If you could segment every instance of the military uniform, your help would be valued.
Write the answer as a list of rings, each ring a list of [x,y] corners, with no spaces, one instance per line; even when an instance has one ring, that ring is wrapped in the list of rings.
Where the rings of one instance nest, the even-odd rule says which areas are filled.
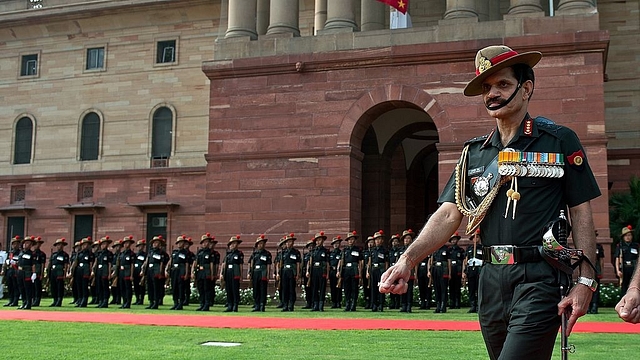
[[[312,294],[311,287],[306,285],[309,285],[309,277],[306,275],[309,271],[308,266],[311,253],[308,248],[314,249],[315,243],[312,239],[307,242],[305,246],[306,252],[304,252],[301,265],[301,273],[300,275],[302,279],[301,282],[304,288],[305,300],[305,305],[302,309],[312,309]]]
[[[404,294],[400,295],[401,307],[400,312],[412,313],[413,298],[414,292],[414,287],[416,276],[417,270],[415,266],[411,269],[409,278],[407,282],[407,290]],[[415,237],[415,233],[410,229],[403,231],[401,238],[402,244],[398,253],[396,260],[397,261],[400,257],[408,248]]]
[[[224,312],[237,312],[240,301],[240,282],[242,271],[242,266],[244,262],[244,254],[236,248],[234,249],[228,249],[222,265],[222,276],[224,280],[227,297],[227,307]],[[231,238],[228,243],[228,247],[233,243],[241,243],[239,236]]]
[[[603,275],[602,263],[605,256],[604,249],[602,245],[598,243],[596,246],[596,260],[595,264],[596,274],[596,279],[598,283],[598,286],[592,297],[589,309],[587,313],[592,314],[598,314],[598,308],[600,297],[600,282]]]
[[[316,246],[314,248],[309,254],[309,260],[308,267],[311,278],[310,278],[312,301],[312,311],[324,311],[324,304],[326,296],[326,291],[327,279],[329,271],[329,250],[320,244],[327,238],[324,232],[319,232],[314,238]]]
[[[190,268],[189,255],[187,249],[179,246],[182,246],[189,241],[185,236],[179,236],[176,241],[177,248],[173,250],[171,256],[166,272],[169,273],[172,289],[173,305],[169,310],[182,310],[183,308],[185,288],[190,274]]]
[[[196,255],[196,260],[194,264],[194,276],[199,295],[200,306],[195,311],[209,311],[212,304],[210,301],[214,287],[215,269],[215,259],[209,246],[210,242],[216,240],[207,232],[204,236],[202,234],[200,244],[204,246],[199,249]]]
[[[146,248],[146,239],[142,239],[137,241],[136,246],[138,248],[133,265],[133,287],[136,300],[134,305],[143,305],[146,291],[145,292],[145,287],[142,283],[142,279],[143,265],[147,257]]]
[[[447,311],[448,293],[448,288],[451,268],[449,247],[447,245],[443,245],[440,249],[435,252],[431,257],[431,273],[433,281],[436,303],[436,308],[435,313],[444,313]]]
[[[369,261],[371,253],[374,247],[374,241],[373,236],[369,236],[362,251],[363,261],[363,265],[361,269],[361,278],[364,279],[362,286],[363,286],[363,295],[365,303],[365,309],[371,309],[371,288],[369,279],[367,277],[367,273],[369,270]]]
[[[479,317],[484,339],[491,358],[550,358],[560,323],[557,306],[560,299],[558,279],[563,278],[556,269],[542,259],[537,247],[541,245],[541,230],[550,222],[558,218],[559,212],[588,201],[600,195],[599,189],[577,137],[570,129],[559,126],[544,118],[531,119],[528,114],[521,123],[519,131],[506,147],[502,145],[500,135],[497,130],[486,136],[473,139],[466,143],[468,158],[463,175],[468,198],[476,199],[485,192],[478,184],[486,183],[496,158],[501,150],[508,148],[527,153],[527,157],[543,159],[551,154],[561,154],[555,158],[566,158],[566,163],[561,169],[554,167],[550,175],[546,170],[535,170],[536,174],[547,175],[517,177],[519,196],[517,209],[506,193],[510,188],[509,184],[500,186],[480,226],[483,237],[485,263],[481,272],[479,288]],[[455,173],[440,196],[439,203],[456,201]],[[503,265],[495,260],[504,258],[495,255],[497,251],[511,251],[517,254],[518,260],[513,260],[516,255],[507,255],[504,262],[512,265]],[[509,319],[505,319],[504,314],[511,314]],[[497,248],[504,245],[517,247]],[[509,171],[518,169],[512,166]],[[497,179],[497,173],[491,176]]]
[[[95,256],[90,247],[85,244],[91,244],[91,237],[81,239],[80,243],[81,249],[76,258],[76,265],[74,271],[74,281],[78,286],[78,292],[79,300],[76,304],[76,307],[87,307],[89,299],[90,283],[92,268],[95,260]]]
[[[162,248],[164,244],[164,239],[160,236],[156,236],[152,238],[152,247],[148,252],[146,261],[143,265],[143,275],[147,284],[147,291],[150,304],[145,309],[157,309],[162,304],[162,300],[164,296],[165,268],[169,260],[168,255]],[[158,245],[155,247],[153,246],[156,242]]]
[[[34,240],[38,246],[33,251],[34,260],[36,277],[33,282],[34,288],[32,306],[36,307],[40,306],[40,302],[42,297],[43,287],[44,270],[46,266],[46,254],[40,249],[40,245],[45,242],[39,236]]]
[[[61,249],[52,254],[47,269],[50,284],[51,294],[53,301],[50,306],[61,307],[64,295],[65,288],[64,287],[64,281],[70,262],[70,258],[68,253]],[[54,246],[62,244],[63,247],[67,245],[64,238],[55,240]]]
[[[285,235],[278,242],[276,255],[274,259],[274,277],[276,278],[275,287],[278,293],[279,303],[276,308],[283,308],[284,306],[282,286],[282,282],[280,277],[282,273],[283,265],[282,257],[283,249],[284,244],[286,241],[287,236]]]
[[[130,244],[136,243],[132,236],[129,236],[122,239],[123,249],[119,254],[118,285],[120,289],[120,293],[122,298],[122,303],[121,308],[130,308],[132,303],[133,293],[132,283],[135,270],[136,255],[130,248]]]
[[[282,311],[294,311],[294,307],[296,299],[296,285],[300,269],[301,268],[302,256],[299,250],[288,244],[296,240],[293,233],[286,237],[287,247],[282,252],[281,259],[282,257],[282,270],[280,273],[280,278],[282,283],[283,305]]]
[[[249,259],[249,276],[252,284],[254,304],[252,311],[260,311],[264,312],[267,298],[267,289],[268,285],[269,269],[272,263],[272,254],[266,249],[256,249],[253,252]],[[263,234],[256,239],[255,247],[261,242],[266,243],[268,240]]]
[[[20,293],[17,274],[18,270],[18,266],[17,262],[20,251],[20,247],[21,243],[20,236],[15,236],[11,241],[12,248],[7,252],[7,258],[5,261],[5,277],[8,289],[8,293],[9,301],[3,306],[18,306],[19,303]]]
[[[464,272],[467,279],[470,306],[469,313],[477,313],[478,307],[478,288],[480,272],[483,262],[483,247],[478,235],[480,231],[477,231],[471,238],[472,242],[477,237],[475,244],[470,244],[466,250],[466,259]]]
[[[383,245],[378,245],[370,251],[369,260],[368,278],[371,290],[371,310],[374,312],[383,310],[385,303],[385,294],[380,292],[378,284],[379,284],[383,273],[388,268],[389,262],[389,255],[387,250]],[[381,230],[373,235],[374,240],[381,239],[383,242],[383,233]]]
[[[420,301],[420,309],[425,310],[429,310],[432,300],[432,285],[430,275],[429,263],[432,255],[428,255],[428,256],[418,263],[417,266],[418,267],[417,274],[418,285]]]
[[[449,247],[449,251],[451,262],[451,271],[449,285],[449,301],[451,309],[459,309],[461,301],[462,276],[463,264],[465,260],[466,251],[456,244]]]
[[[399,244],[400,237],[399,234],[393,234],[390,239],[393,245],[389,250],[388,255],[389,253],[389,265],[392,266],[397,262],[402,252],[402,248]],[[392,293],[389,297],[390,302],[389,309],[399,309],[401,301],[401,295]]]
[[[111,272],[109,280],[110,280],[110,288],[112,299],[109,304],[120,305],[122,304],[122,298],[121,287],[119,282],[120,274],[120,266],[118,263],[120,257],[122,245],[122,239],[114,241],[112,246],[113,254],[111,262]]]
[[[112,242],[107,235],[100,240],[100,250],[96,252],[93,272],[92,276],[95,278],[98,303],[98,308],[107,308],[109,304],[110,292],[110,279],[112,267],[113,266],[114,254],[104,246],[103,248],[103,244],[108,244]]]
[[[33,240],[29,238],[25,238],[22,244],[23,246],[22,251],[19,253],[17,261],[18,267],[17,276],[19,283],[20,291],[23,303],[19,309],[31,309],[32,305],[34,288],[33,281],[35,278],[35,262],[33,254],[30,248]]]
[[[356,311],[358,297],[359,287],[363,265],[363,252],[361,248],[352,244],[351,244],[343,249],[339,265],[340,277],[344,288],[345,302],[345,307],[344,311]],[[351,234],[347,234],[345,240],[349,242],[356,241],[358,237],[357,233],[354,230]]]
[[[621,295],[626,294],[631,279],[639,257],[640,251],[640,245],[635,242],[628,243],[621,241],[616,247],[614,255],[617,261],[619,268],[618,270],[622,272]],[[619,259],[622,259],[621,263]]]
[[[342,300],[342,291],[341,287],[338,287],[338,264],[342,255],[342,251],[339,247],[342,240],[340,236],[338,236],[332,239],[331,245],[338,244],[338,247],[334,247],[331,251],[329,255],[329,263],[330,267],[329,274],[329,282],[330,292],[332,304],[331,308],[341,308]]]

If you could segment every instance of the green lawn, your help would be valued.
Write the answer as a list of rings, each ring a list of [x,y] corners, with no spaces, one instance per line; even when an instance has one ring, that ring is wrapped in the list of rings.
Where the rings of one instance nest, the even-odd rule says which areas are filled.
[[[0,354],[0,359],[130,359],[292,359],[441,359],[487,359],[480,332],[372,330],[368,331],[339,331],[224,329],[210,329],[177,327],[44,322],[36,321],[0,321],[2,344],[15,344],[21,347],[19,355],[6,350]],[[251,313],[249,307],[241,307],[237,314],[222,313],[220,305],[206,315],[244,316],[249,315],[279,317],[388,318],[447,320],[476,320],[475,314],[466,314],[466,309],[453,310],[445,314],[435,314],[431,311],[417,311],[411,314],[405,314],[392,311],[377,313],[361,310],[355,313],[346,313],[339,310],[330,310],[320,313],[299,309],[292,313],[282,313],[272,307],[264,313]],[[573,334],[569,341],[576,345],[576,353],[569,356],[573,359],[624,359],[631,358],[640,352],[640,343],[634,334]],[[67,305],[61,309],[67,311],[151,313],[177,313],[169,310],[152,311],[140,309],[125,310],[115,309],[78,309]],[[582,321],[620,321],[612,308],[604,308],[599,315],[586,315]],[[234,342],[242,343],[237,347],[211,347],[199,345],[207,341]],[[4,311],[18,311],[2,307],[0,311],[0,320]],[[52,311],[60,310],[44,306],[39,310]],[[557,344],[554,359],[561,359]],[[180,314],[201,314],[194,311],[184,311]]]

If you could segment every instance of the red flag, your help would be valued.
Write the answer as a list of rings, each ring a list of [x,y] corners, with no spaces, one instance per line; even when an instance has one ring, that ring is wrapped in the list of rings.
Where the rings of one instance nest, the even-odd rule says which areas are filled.
[[[406,14],[409,4],[409,0],[376,0],[378,1],[387,4],[401,12],[401,13]]]

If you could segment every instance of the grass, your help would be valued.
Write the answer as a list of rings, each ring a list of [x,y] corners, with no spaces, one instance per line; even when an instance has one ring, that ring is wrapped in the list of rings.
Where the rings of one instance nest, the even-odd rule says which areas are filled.
[[[21,344],[20,359],[80,359],[93,358],[102,360],[115,359],[262,359],[266,358],[285,359],[396,359],[448,359],[463,358],[467,360],[487,358],[481,334],[477,332],[375,330],[359,331],[338,331],[231,329],[211,329],[178,327],[27,321],[1,321],[3,344]],[[222,306],[216,306],[210,313],[198,313],[184,310],[181,314],[315,318],[364,318],[454,320],[473,321],[477,319],[476,314],[467,314],[466,309],[452,310],[445,314],[417,310],[411,314],[400,313],[396,310],[374,313],[362,309],[355,313],[327,309],[324,313],[312,312],[298,308],[294,313],[283,313],[271,306],[265,313],[251,313],[248,306],[241,307],[239,313],[222,313]],[[636,334],[577,334],[571,336],[570,343],[575,344],[577,353],[569,355],[580,360],[595,359],[613,359],[628,358],[631,354],[640,352]],[[138,306],[131,310],[85,308],[81,309],[66,305],[61,308],[48,308],[45,301],[39,310],[58,311],[153,313],[177,313],[169,310],[150,311]],[[586,315],[581,321],[620,321],[612,308],[603,308],[600,315]],[[237,342],[242,344],[237,347],[212,347],[199,345],[207,341]],[[6,351],[0,354],[0,359],[14,359],[16,354]],[[559,339],[552,359],[560,359]],[[4,311],[15,311],[3,307],[0,311],[0,320]]]

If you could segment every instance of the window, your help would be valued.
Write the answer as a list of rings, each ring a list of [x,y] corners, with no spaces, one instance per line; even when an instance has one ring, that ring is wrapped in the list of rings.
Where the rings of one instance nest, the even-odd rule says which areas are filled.
[[[160,64],[165,63],[174,63],[176,60],[175,51],[176,53],[176,40],[169,40],[165,41],[159,41],[157,44],[157,50],[156,63]]]
[[[31,119],[27,117],[23,117],[17,122],[16,129],[15,137],[14,160],[14,164],[29,164],[31,161],[32,141],[33,135],[33,124]]]
[[[38,54],[31,54],[29,55],[23,55],[21,61],[21,69],[20,76],[35,76],[39,73],[37,72],[38,68]]]
[[[165,197],[167,192],[167,180],[165,179],[160,179],[156,180],[151,180],[150,183],[150,199],[152,199],[160,197]]]
[[[81,161],[94,160],[98,159],[99,152],[100,130],[100,118],[95,112],[91,112],[84,117],[82,121],[81,134],[80,159]]]
[[[87,49],[86,64],[86,70],[93,70],[104,69],[104,57],[105,51],[104,53],[105,47],[98,47],[96,48],[91,48]]]
[[[78,202],[88,201],[92,201],[93,199],[94,190],[94,186],[93,182],[84,182],[82,183],[78,183]]]
[[[20,204],[24,203],[26,196],[26,186],[24,185],[20,185],[16,186],[11,186],[11,196],[10,203],[13,204]]]
[[[159,107],[153,115],[152,132],[152,167],[164,167],[168,166],[168,160],[171,154],[172,140],[172,126],[173,114],[170,108],[164,107]]]

